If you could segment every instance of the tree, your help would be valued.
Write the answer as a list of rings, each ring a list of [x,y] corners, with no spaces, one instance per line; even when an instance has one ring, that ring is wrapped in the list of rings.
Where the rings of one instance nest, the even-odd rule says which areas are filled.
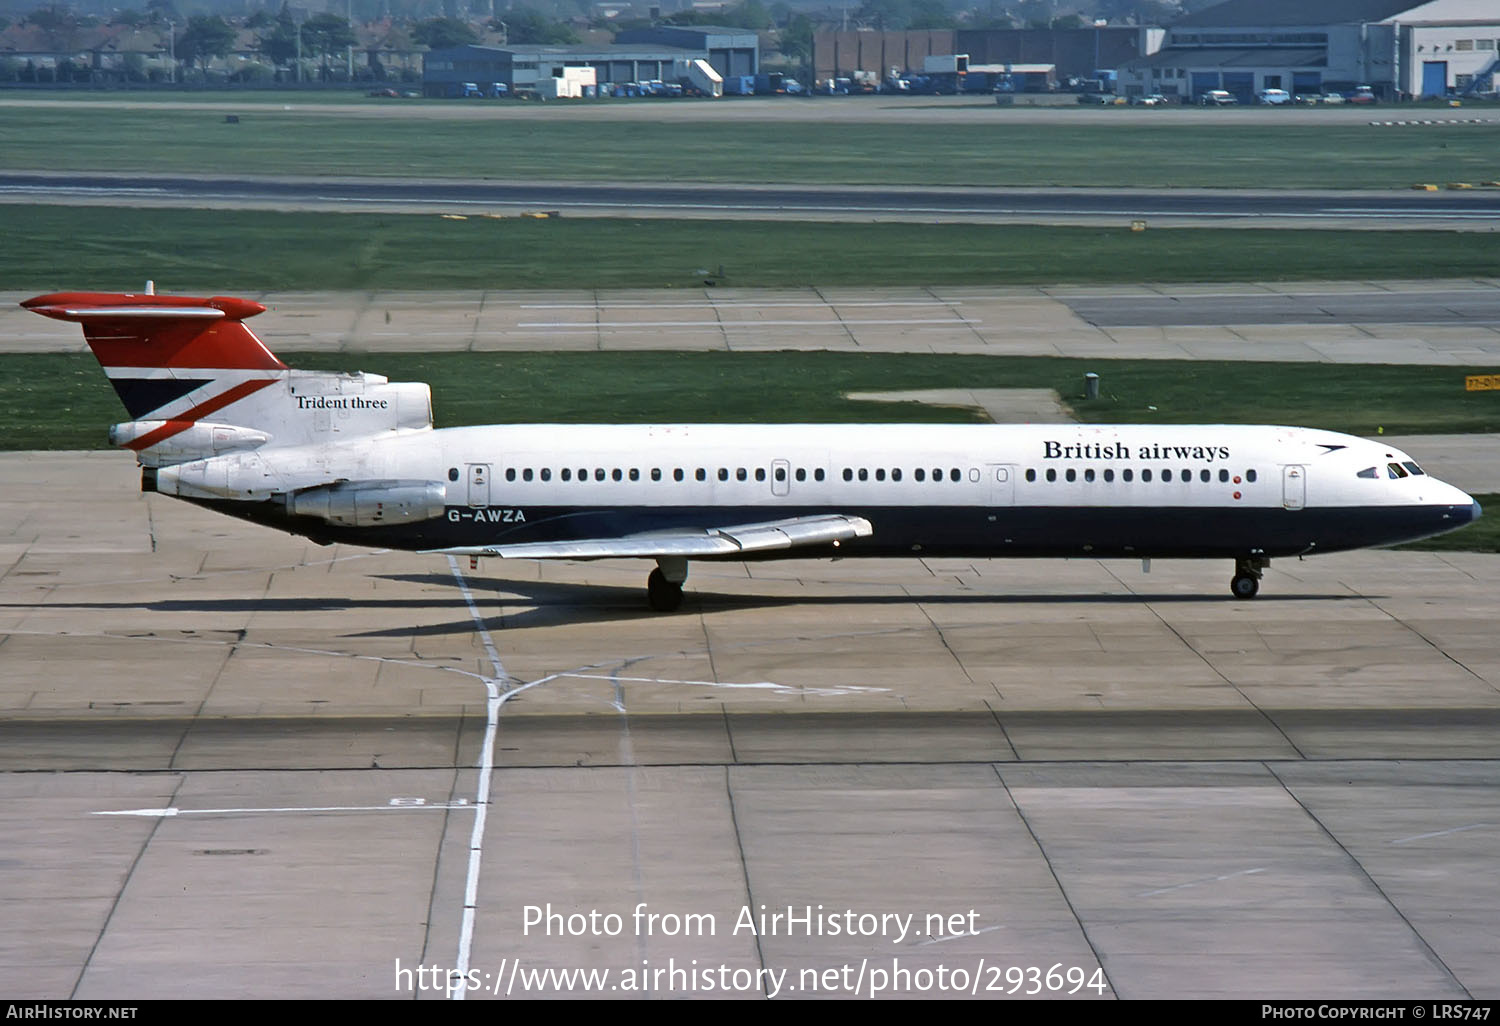
[[[235,40],[237,34],[235,29],[218,16],[196,15],[189,19],[188,26],[176,40],[175,45],[176,57],[191,66],[197,60],[202,66],[210,56],[226,56]]]
[[[257,42],[259,49],[274,65],[281,66],[294,60],[298,53],[298,30],[288,5],[284,2],[268,32],[264,32],[258,36]]]
[[[411,33],[413,41],[434,50],[477,43],[480,36],[466,23],[456,18],[440,17],[420,22],[413,28]]]
[[[788,19],[785,27],[779,34],[778,48],[790,63],[802,65],[809,63],[811,59],[814,28],[812,20],[806,14],[792,13]]]
[[[506,26],[509,42],[548,45],[574,45],[581,41],[575,31],[567,24],[551,21],[534,8],[519,7],[507,12],[503,20]]]
[[[348,22],[342,17],[329,13],[320,13],[310,17],[302,26],[303,51],[318,54],[341,53],[356,42],[356,37]]]
[[[1073,30],[1088,27],[1088,25],[1081,16],[1075,13],[1071,13],[1053,18],[1050,27],[1054,30]]]
[[[276,18],[267,8],[259,8],[244,21],[244,27],[252,29],[260,29],[272,27],[276,22]]]

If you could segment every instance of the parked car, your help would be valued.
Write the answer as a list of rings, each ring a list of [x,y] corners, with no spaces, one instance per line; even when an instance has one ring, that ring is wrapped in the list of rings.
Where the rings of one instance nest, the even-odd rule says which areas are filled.
[[[1200,95],[1199,102],[1201,106],[1225,106],[1238,104],[1238,99],[1232,93],[1221,89],[1206,90]]]
[[[1130,98],[1131,105],[1148,106],[1162,106],[1167,104],[1167,99],[1163,94],[1157,93],[1143,96],[1135,96]]]
[[[1377,102],[1372,87],[1365,85],[1361,85],[1356,87],[1348,96],[1348,102],[1356,104],[1373,104]]]
[[[1291,103],[1291,96],[1287,91],[1277,88],[1267,88],[1257,94],[1258,103],[1262,105],[1285,105]]]
[[[369,91],[367,95],[371,97],[396,98],[400,95],[394,88],[382,88]]]
[[[1318,102],[1325,105],[1334,105],[1346,103],[1345,97],[1339,93],[1333,92],[1320,94],[1318,98]]]

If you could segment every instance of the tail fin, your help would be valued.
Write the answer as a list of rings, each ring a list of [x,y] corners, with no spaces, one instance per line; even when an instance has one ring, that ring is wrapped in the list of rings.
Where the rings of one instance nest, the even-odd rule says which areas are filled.
[[[86,339],[132,418],[194,421],[270,383],[287,369],[241,321],[266,310],[262,304],[230,297],[196,298],[143,294],[55,293],[26,300],[20,305],[44,316],[81,323]]]
[[[261,303],[232,297],[195,298],[141,294],[69,292],[37,296],[20,304],[26,309],[56,319],[80,323],[89,344],[132,419],[110,429],[110,442],[135,452],[145,466],[162,466],[267,446],[282,447],[432,428],[430,390],[421,383],[391,384],[383,376],[289,370],[242,321],[267,309]]]

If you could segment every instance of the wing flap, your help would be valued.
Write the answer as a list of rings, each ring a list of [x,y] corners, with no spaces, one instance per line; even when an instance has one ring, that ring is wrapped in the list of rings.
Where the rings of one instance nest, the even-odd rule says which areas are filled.
[[[731,557],[737,554],[830,543],[873,534],[873,526],[863,518],[840,514],[825,514],[758,523],[701,529],[686,529],[646,533],[610,538],[453,547],[426,551],[444,554],[508,558],[563,559],[640,558],[680,557],[684,558]]]

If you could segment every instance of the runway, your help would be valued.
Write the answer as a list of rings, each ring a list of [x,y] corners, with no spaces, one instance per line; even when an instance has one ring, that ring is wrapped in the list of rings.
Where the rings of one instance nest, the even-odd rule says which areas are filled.
[[[1274,563],[1255,602],[1225,598],[1226,565],[1079,561],[802,562],[694,567],[682,614],[645,613],[642,566],[627,562],[453,566],[438,558],[314,546],[137,491],[128,455],[48,453],[0,456],[0,899],[8,925],[0,956],[0,992],[29,997],[441,997],[456,968],[479,989],[466,998],[598,993],[613,996],[1005,995],[1010,987],[1072,997],[1491,998],[1500,992],[1499,887],[1489,869],[1500,817],[1500,657],[1493,643],[1500,557],[1376,552]]]
[[[534,181],[179,175],[154,175],[0,172],[0,202],[86,203],[203,208],[242,208],[517,215],[524,212],[554,211],[565,216],[682,217],[725,219],[797,219],[1124,225],[1141,218],[1159,226],[1417,228],[1492,230],[1500,211],[1500,188],[1427,193],[1363,190],[1163,190],[1008,188],[891,188],[850,186],[589,184]]]

